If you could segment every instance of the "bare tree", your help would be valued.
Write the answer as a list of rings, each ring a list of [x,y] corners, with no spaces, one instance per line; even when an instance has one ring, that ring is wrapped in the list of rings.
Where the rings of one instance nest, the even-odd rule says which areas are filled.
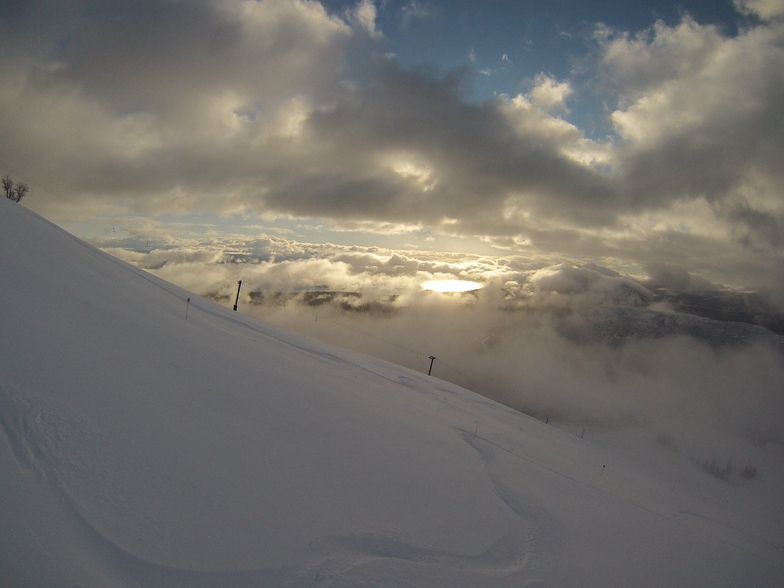
[[[15,196],[14,200],[18,203],[27,193],[29,189],[28,185],[24,181],[16,184],[14,196]]]
[[[15,200],[14,184],[11,178],[6,174],[2,179],[2,186],[7,198]]]
[[[18,202],[29,192],[29,187],[26,183],[22,182],[15,184],[12,180],[9,175],[5,175],[2,179],[2,187],[7,198],[13,200],[14,202]]]

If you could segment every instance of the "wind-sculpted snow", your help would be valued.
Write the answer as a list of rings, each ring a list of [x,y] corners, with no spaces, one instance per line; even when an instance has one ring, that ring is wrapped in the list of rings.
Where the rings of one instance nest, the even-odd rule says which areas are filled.
[[[575,423],[543,423],[442,380],[303,337],[206,301],[89,247],[11,202],[0,202],[0,483],[0,586],[175,587],[456,587],[658,585],[719,586],[780,586],[784,577],[784,523],[781,505],[781,453],[769,444],[757,449],[754,480],[711,476],[673,443],[658,442],[621,431],[583,430]]]

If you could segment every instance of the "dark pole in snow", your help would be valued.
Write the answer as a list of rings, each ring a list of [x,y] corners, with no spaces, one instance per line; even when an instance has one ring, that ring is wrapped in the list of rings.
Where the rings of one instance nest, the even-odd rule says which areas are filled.
[[[240,294],[241,284],[242,286],[242,280],[238,280],[238,288],[234,306],[232,310],[237,311],[238,307],[238,302]]]
[[[430,356],[430,360],[431,360],[429,369],[428,374],[430,376],[432,371],[433,365],[435,358],[435,356]]]

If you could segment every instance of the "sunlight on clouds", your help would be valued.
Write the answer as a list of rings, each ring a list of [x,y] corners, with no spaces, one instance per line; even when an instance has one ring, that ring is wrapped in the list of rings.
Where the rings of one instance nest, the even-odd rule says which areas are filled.
[[[617,84],[622,93],[621,107],[647,90],[663,84],[677,85],[680,79],[697,73],[710,61],[726,39],[716,27],[697,23],[687,15],[678,25],[670,26],[658,20],[651,28],[633,35],[626,33],[619,34],[605,27],[597,30],[597,35],[603,50],[601,66],[606,74]]]
[[[558,82],[551,77],[543,74],[537,74],[535,81],[535,86],[528,95],[531,102],[546,111],[557,110],[568,112],[565,105],[566,99],[574,93],[569,82]]]
[[[757,51],[751,49],[747,44],[766,43],[762,39],[741,35],[738,39],[723,38],[715,27],[701,25],[686,17],[679,25],[672,27],[658,22],[649,33],[632,38],[625,35],[611,42],[606,48],[603,60],[614,79],[626,89],[625,100],[621,100],[621,107],[610,115],[619,135],[635,142],[656,141],[672,133],[714,122],[711,117],[724,116],[721,111],[744,110],[754,105],[751,93],[757,81],[752,81],[758,66],[752,57]],[[751,86],[741,82],[745,78],[750,78]]]
[[[327,227],[320,227],[322,230],[327,228],[332,231],[337,232],[359,232],[380,235],[409,235],[413,233],[421,232],[425,229],[422,224],[382,222],[370,221],[343,221]]]
[[[329,16],[320,2],[294,2],[286,0],[231,0],[227,2],[216,3],[218,7],[228,13],[248,30],[250,38],[265,44],[275,40],[286,28],[294,26],[305,26],[312,40],[319,44],[327,43],[336,34],[349,34],[349,29],[341,19]]]
[[[684,112],[678,111],[673,112],[670,108],[671,100],[665,91],[655,95],[649,95],[638,99],[634,105],[623,111],[617,110],[610,115],[614,127],[619,136],[625,139],[639,143],[645,140],[653,140],[658,136],[666,135],[665,129],[681,122],[687,124],[690,118],[692,123],[698,118],[694,115],[686,117]],[[650,113],[667,112],[670,119],[665,125],[659,118],[649,116]]]
[[[475,291],[480,289],[484,286],[478,283],[464,280],[431,280],[422,284],[422,289],[448,293],[455,293]]]
[[[562,154],[574,161],[584,166],[593,168],[603,172],[609,172],[615,163],[616,159],[616,155],[614,147],[611,142],[605,142],[595,141],[582,137],[581,138],[562,148]]]
[[[434,170],[428,166],[418,162],[412,157],[403,155],[392,158],[388,165],[393,171],[402,177],[413,180],[426,192],[431,190],[437,185],[437,179],[433,179]]]
[[[616,156],[612,143],[587,140],[579,128],[562,118],[550,114],[550,110],[566,109],[562,101],[572,92],[567,83],[560,84],[548,77],[542,77],[541,81],[531,93],[518,95],[513,98],[503,97],[500,100],[501,109],[520,136],[525,138],[538,137],[554,144],[562,155],[583,166],[602,169],[612,164]]]
[[[530,240],[520,234],[515,236],[507,236],[491,237],[485,236],[480,238],[482,241],[487,243],[496,249],[509,251],[512,252],[519,252],[525,249],[530,249],[531,245]]]
[[[527,95],[520,94],[513,98],[502,98],[502,109],[521,136],[538,136],[546,137],[551,140],[559,140],[559,142],[572,141],[580,139],[582,135],[578,128],[561,118],[553,117],[537,105],[533,103]]]
[[[617,110],[611,113],[610,118],[617,133],[622,138],[639,144],[652,145],[671,136],[673,132],[677,132],[689,128],[696,128],[706,121],[706,111],[716,107],[715,101],[722,99],[717,96],[706,97],[704,104],[697,103],[694,96],[684,96],[692,92],[678,85],[666,84],[661,89],[649,92],[639,98],[625,110]]]
[[[361,0],[350,13],[351,20],[355,22],[359,27],[367,32],[371,37],[378,38],[383,36],[381,32],[376,29],[375,23],[377,16],[377,10],[373,0]]]

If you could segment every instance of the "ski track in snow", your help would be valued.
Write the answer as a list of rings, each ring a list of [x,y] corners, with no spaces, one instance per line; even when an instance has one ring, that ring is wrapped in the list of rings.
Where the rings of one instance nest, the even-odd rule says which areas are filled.
[[[696,531],[721,542],[732,548],[742,550],[753,556],[759,556],[761,552],[782,551],[782,547],[766,539],[739,527],[705,514],[677,509],[664,510],[647,505],[638,500],[632,500],[627,496],[574,477],[506,447],[468,431],[462,431],[463,437],[468,444],[475,448],[482,458],[500,497],[508,496],[508,492],[498,481],[491,471],[495,451],[499,451],[532,464],[546,471],[563,478],[574,484],[605,496],[610,500],[618,504],[623,503],[650,515],[692,531]],[[523,504],[523,502],[502,498],[507,505],[514,510],[513,503]],[[525,504],[531,503],[531,498],[526,498]],[[540,512],[539,516],[546,516],[546,512]]]
[[[318,539],[289,563],[277,569],[217,572],[195,571],[169,567],[146,561],[119,547],[93,526],[84,515],[90,508],[78,500],[68,488],[67,469],[63,465],[74,459],[74,448],[65,445],[79,439],[80,417],[57,401],[0,382],[0,406],[2,410],[2,428],[20,468],[31,473],[39,482],[47,484],[55,490],[79,529],[84,543],[118,574],[121,581],[152,587],[161,586],[202,588],[268,586],[292,587],[303,586],[337,586],[355,576],[361,577],[389,561],[402,562],[417,576],[439,576],[445,573],[466,575],[471,578],[516,576],[523,582],[522,573],[531,569],[536,554],[534,546],[543,544],[544,529],[537,521],[553,518],[542,509],[533,510],[530,498],[524,498],[492,479],[496,494],[509,509],[508,531],[483,553],[476,555],[463,555],[419,547],[402,539],[379,535],[337,536]],[[478,441],[468,432],[456,431],[481,457],[491,478],[488,446]],[[408,385],[418,388],[414,379],[401,375]],[[551,520],[547,527],[554,527]]]
[[[500,456],[524,461],[576,484],[688,529],[706,533],[733,548],[756,554],[746,546],[750,543],[766,551],[776,547],[739,529],[700,513],[681,510],[669,513],[659,511],[567,474],[471,431],[455,428],[455,433],[478,454],[498,498],[509,510],[508,531],[485,552],[477,555],[456,554],[417,546],[401,538],[379,535],[338,536],[322,537],[277,569],[212,572],[196,571],[169,567],[146,561],[119,547],[94,527],[83,514],[90,511],[68,489],[68,466],[80,454],[79,447],[67,447],[68,443],[89,443],[84,438],[85,422],[83,417],[59,401],[15,387],[0,380],[0,423],[19,466],[56,490],[80,529],[83,541],[123,578],[143,586],[162,586],[202,588],[268,586],[292,587],[305,586],[349,586],[355,579],[372,576],[389,561],[401,565],[417,577],[428,577],[427,570],[436,576],[461,573],[475,579],[480,577],[522,581],[531,580],[536,570],[553,565],[553,555],[560,551],[565,540],[564,524],[545,509],[536,506],[536,499],[502,481],[504,468],[498,469]],[[434,394],[415,377],[399,375],[394,380],[376,372],[379,377],[395,381],[422,394]],[[456,393],[442,387],[435,390],[452,395]]]

